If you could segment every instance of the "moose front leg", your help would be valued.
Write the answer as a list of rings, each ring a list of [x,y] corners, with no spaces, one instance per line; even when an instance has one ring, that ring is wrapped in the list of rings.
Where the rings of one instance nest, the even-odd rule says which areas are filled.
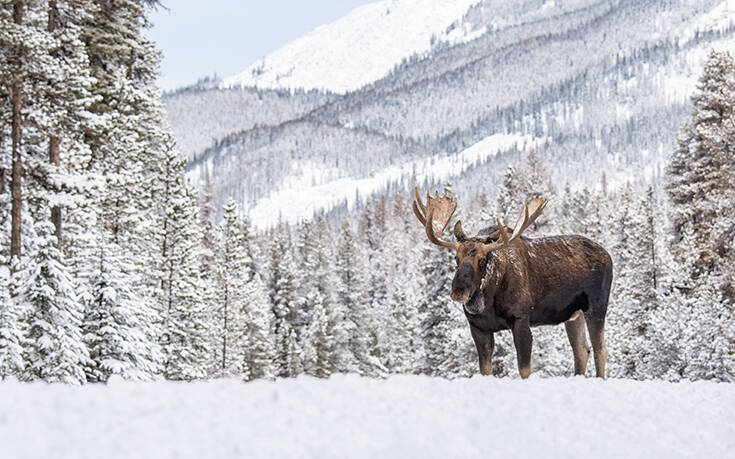
[[[517,357],[518,367],[520,375],[523,379],[527,379],[531,372],[531,364],[532,336],[530,326],[529,317],[522,317],[514,321],[512,331]]]
[[[492,362],[492,357],[494,349],[494,336],[492,332],[486,332],[479,329],[470,324],[471,332],[474,341],[477,349],[479,361],[480,371],[482,375],[492,375],[493,371]]]

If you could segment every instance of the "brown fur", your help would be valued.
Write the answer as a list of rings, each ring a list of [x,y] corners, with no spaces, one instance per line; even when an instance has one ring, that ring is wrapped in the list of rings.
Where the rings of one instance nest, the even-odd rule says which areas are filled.
[[[465,304],[476,294],[483,294],[484,306],[481,312],[465,310],[477,348],[483,375],[491,368],[492,346],[487,345],[494,332],[510,328],[514,337],[520,375],[525,378],[531,371],[530,361],[532,340],[530,327],[565,323],[575,357],[575,374],[584,374],[589,353],[584,333],[584,325],[577,311],[583,311],[593,348],[597,376],[604,377],[606,357],[604,341],[604,324],[612,278],[612,261],[609,255],[601,246],[582,236],[560,236],[535,239],[519,238],[500,249],[486,255],[479,249],[490,241],[488,237],[464,238],[461,233],[458,238],[457,257],[458,268],[452,286],[452,298]],[[479,292],[484,268],[486,277],[483,291]]]

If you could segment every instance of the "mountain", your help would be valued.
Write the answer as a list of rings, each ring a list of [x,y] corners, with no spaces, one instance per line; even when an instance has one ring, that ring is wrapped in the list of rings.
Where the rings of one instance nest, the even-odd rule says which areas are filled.
[[[304,37],[290,43],[255,63],[239,74],[221,81],[223,87],[293,88],[320,89],[343,94],[355,90],[386,76],[394,67],[412,56],[426,53],[436,46],[437,35],[446,30],[462,17],[479,0],[385,0],[360,7],[333,23],[316,29]]]
[[[656,181],[691,109],[689,99],[710,49],[735,49],[735,0],[669,0],[471,1],[443,3],[420,0],[398,0],[367,5],[279,50],[236,77],[167,94],[164,98],[176,140],[189,159],[189,176],[200,184],[210,175],[220,202],[232,196],[250,210],[256,224],[266,228],[281,219],[292,222],[335,208],[345,210],[375,193],[401,192],[414,186],[435,187],[450,180],[460,198],[483,190],[491,197],[507,165],[517,164],[531,147],[549,164],[558,187],[569,181],[573,187],[600,186],[604,174],[609,185],[629,181],[639,186]],[[430,41],[408,40],[406,35],[428,36]],[[442,18],[426,13],[433,4]]]

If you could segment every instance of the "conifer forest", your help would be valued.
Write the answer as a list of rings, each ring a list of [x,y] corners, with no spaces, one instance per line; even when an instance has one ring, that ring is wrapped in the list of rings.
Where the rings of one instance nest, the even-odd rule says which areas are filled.
[[[155,0],[1,0],[0,5],[0,378],[79,384],[107,382],[113,375],[126,380],[270,379],[305,374],[320,378],[344,372],[380,378],[395,374],[420,374],[453,379],[478,374],[477,354],[462,308],[448,297],[456,265],[452,253],[430,244],[412,210],[413,188],[455,196],[459,206],[455,216],[472,235],[500,220],[512,226],[525,202],[538,195],[550,201],[526,237],[580,233],[603,246],[613,256],[614,278],[607,320],[608,378],[735,381],[735,57],[728,51],[709,49],[694,89],[680,107],[683,121],[669,131],[658,127],[648,118],[624,132],[605,131],[607,142],[595,155],[614,149],[615,138],[650,130],[663,147],[661,174],[626,177],[595,162],[596,155],[549,156],[542,142],[473,165],[466,174],[438,180],[400,181],[296,221],[256,223],[250,214],[255,198],[242,197],[245,189],[263,197],[279,185],[270,178],[225,188],[217,169],[204,167],[210,131],[195,134],[197,145],[175,140],[170,122],[180,114],[165,112],[185,91],[214,91],[207,80],[195,88],[163,95],[156,83],[162,54],[145,32]],[[334,147],[322,155],[349,171],[363,162],[389,163],[397,157],[425,158],[418,145],[461,145],[466,139],[451,124],[441,128],[443,140],[422,141],[433,134],[419,121],[395,135],[378,116],[366,116],[365,129],[355,129],[353,142],[358,150],[344,160],[337,154],[342,146],[322,123],[315,130]],[[274,120],[257,121],[252,144],[271,138],[265,127],[291,109],[294,116],[312,112],[297,140],[282,148],[293,155],[263,160],[270,174],[310,147],[309,123],[318,124],[318,106],[337,111],[345,96],[327,91],[278,91],[228,88],[215,93],[225,101],[257,99],[275,113]],[[572,352],[562,325],[533,328],[533,371],[542,377],[573,375]],[[518,378],[512,334],[499,332],[493,359],[496,377]],[[498,115],[532,118],[543,109],[530,102]],[[477,123],[478,129],[510,130],[514,123]],[[363,138],[380,138],[374,153]],[[413,72],[409,59],[394,70]],[[573,151],[597,148],[592,140]],[[279,110],[286,96],[294,104]],[[565,178],[565,163],[576,172]],[[333,129],[348,124],[335,118]],[[555,142],[564,146],[563,132]]]

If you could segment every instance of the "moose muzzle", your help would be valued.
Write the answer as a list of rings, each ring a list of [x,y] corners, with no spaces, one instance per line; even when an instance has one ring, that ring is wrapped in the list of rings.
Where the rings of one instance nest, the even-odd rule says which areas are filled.
[[[452,283],[451,298],[455,301],[464,304],[468,301],[474,292],[475,288],[474,283],[474,271],[470,263],[462,263],[458,268],[456,272]]]

